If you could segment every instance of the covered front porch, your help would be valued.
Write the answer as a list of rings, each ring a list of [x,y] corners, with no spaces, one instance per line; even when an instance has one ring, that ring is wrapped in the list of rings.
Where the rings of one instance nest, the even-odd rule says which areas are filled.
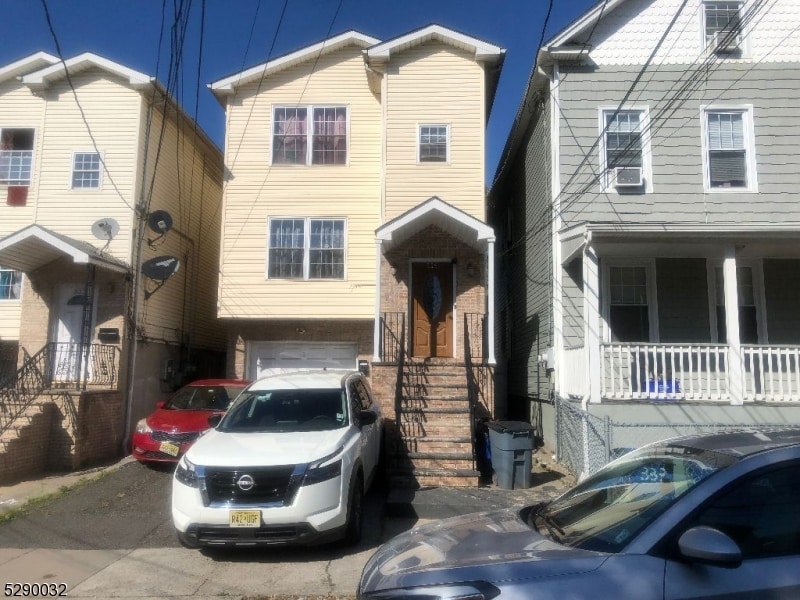
[[[701,227],[677,227],[591,225],[562,234],[561,281],[557,319],[562,346],[554,348],[557,392],[563,397],[579,398],[587,403],[614,402],[702,402],[738,405],[758,403],[800,403],[800,252],[796,240],[799,232],[793,227],[772,227],[755,230],[705,229]]]

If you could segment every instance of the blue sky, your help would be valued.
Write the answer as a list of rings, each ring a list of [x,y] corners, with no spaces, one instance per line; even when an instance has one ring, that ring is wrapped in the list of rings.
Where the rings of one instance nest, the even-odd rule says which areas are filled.
[[[548,0],[287,0],[284,13],[284,0],[205,0],[205,25],[200,28],[204,0],[2,0],[3,42],[0,46],[0,66],[41,50],[57,55],[56,39],[65,59],[88,50],[168,83],[172,32],[176,8],[188,15],[176,96],[217,144],[224,145],[224,112],[205,85],[243,69],[353,28],[383,40],[435,22],[501,46],[508,51],[487,133],[487,185],[491,181],[530,72],[549,5]],[[552,36],[594,4],[596,0],[555,0],[545,37]],[[49,12],[55,39],[46,21]],[[166,17],[162,28],[162,8]]]

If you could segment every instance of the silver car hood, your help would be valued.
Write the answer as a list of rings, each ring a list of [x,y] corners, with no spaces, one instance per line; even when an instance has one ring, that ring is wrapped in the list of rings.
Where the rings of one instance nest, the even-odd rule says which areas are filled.
[[[541,578],[570,573],[575,574],[597,569],[610,555],[563,546],[538,533],[520,518],[521,508],[465,515],[432,522],[412,529],[395,537],[379,548],[366,564],[361,578],[361,593],[391,589],[458,582]]]

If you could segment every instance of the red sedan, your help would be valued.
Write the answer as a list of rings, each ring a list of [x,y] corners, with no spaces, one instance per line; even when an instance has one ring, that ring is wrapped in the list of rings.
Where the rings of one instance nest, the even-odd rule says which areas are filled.
[[[146,418],[138,421],[132,442],[132,455],[141,462],[177,462],[180,457],[209,425],[208,420],[211,415],[224,413],[233,399],[249,384],[246,380],[206,379],[193,382],[182,387],[167,402],[159,402],[155,411]]]

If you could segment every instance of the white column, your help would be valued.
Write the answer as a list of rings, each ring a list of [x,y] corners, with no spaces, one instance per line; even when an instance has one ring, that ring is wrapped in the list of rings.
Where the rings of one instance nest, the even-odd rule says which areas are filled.
[[[380,362],[382,359],[380,352],[381,302],[381,270],[382,248],[382,240],[376,238],[376,253],[375,274],[376,278],[375,291],[375,312],[373,338],[373,344],[374,348],[373,355],[373,362]]]
[[[583,311],[584,325],[584,350],[587,354],[589,384],[588,389],[588,402],[599,403],[601,398],[600,376],[601,378],[600,359],[600,311],[599,292],[600,288],[599,267],[599,260],[594,249],[590,244],[591,239],[589,235],[584,249],[583,262],[584,307]]]
[[[487,243],[488,277],[487,286],[488,290],[487,317],[488,324],[487,329],[487,335],[488,339],[487,350],[488,355],[487,362],[490,365],[496,365],[495,348],[495,254],[494,250],[495,238],[490,238]]]
[[[727,366],[730,401],[732,405],[743,405],[743,365],[740,338],[738,292],[735,251],[734,246],[730,246],[725,249],[725,257],[723,263],[724,297],[725,306],[728,352],[728,362]]]

